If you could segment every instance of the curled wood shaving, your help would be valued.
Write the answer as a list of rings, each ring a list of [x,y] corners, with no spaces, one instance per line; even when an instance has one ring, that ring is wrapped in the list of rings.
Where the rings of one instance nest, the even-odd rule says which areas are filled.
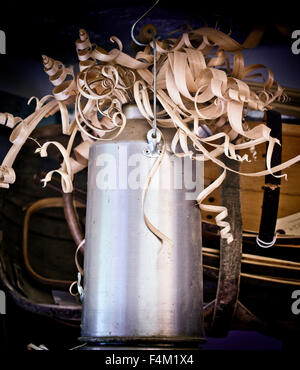
[[[266,170],[254,173],[239,173],[245,176],[258,176],[273,175],[299,161],[300,155],[278,166],[271,168],[272,151],[275,145],[281,145],[278,140],[270,136],[271,129],[263,123],[251,129],[245,123],[245,117],[250,110],[264,111],[271,108],[275,100],[287,101],[287,97],[274,79],[274,74],[262,64],[245,65],[243,50],[257,45],[262,35],[262,30],[257,29],[252,32],[243,44],[239,44],[228,35],[215,29],[205,27],[184,33],[178,39],[172,38],[160,41],[156,40],[157,56],[157,98],[162,108],[157,114],[158,127],[177,128],[171,144],[172,152],[178,156],[188,156],[193,159],[203,161],[210,160],[223,168],[223,172],[215,182],[205,189],[197,198],[200,209],[217,213],[216,222],[221,228],[221,236],[231,243],[232,237],[229,224],[225,220],[228,210],[224,207],[203,204],[204,199],[221,184],[230,169],[218,157],[223,153],[233,160],[251,162],[256,156],[255,146],[267,142]],[[0,175],[0,186],[6,186],[14,181],[12,165],[18,150],[42,118],[59,110],[62,118],[62,132],[71,136],[66,150],[53,142],[62,153],[64,158],[62,166],[57,171],[62,177],[62,185],[64,192],[72,191],[72,181],[74,174],[87,166],[89,146],[96,140],[111,140],[116,138],[126,126],[126,118],[122,111],[123,104],[132,102],[136,103],[140,111],[151,126],[154,115],[151,102],[153,94],[153,64],[152,43],[132,57],[124,53],[121,41],[114,36],[109,40],[117,46],[108,52],[96,44],[91,43],[89,36],[85,30],[80,30],[76,46],[79,63],[79,73],[75,76],[72,67],[66,67],[60,62],[43,55],[44,69],[54,87],[52,94],[40,100],[36,99],[36,111],[19,124],[14,130],[11,139],[14,144],[2,164]],[[251,79],[260,77],[264,81],[263,90],[255,92],[248,83]],[[70,157],[75,136],[80,131],[83,142],[73,150],[74,156]],[[145,221],[152,232],[162,240],[164,238],[145,216]],[[213,135],[205,138],[200,137],[201,127],[209,127]],[[69,104],[74,104],[75,118],[71,120],[68,110]],[[247,154],[240,156],[237,152],[242,149],[248,149],[252,155],[250,159]],[[37,151],[46,156],[47,144]],[[53,171],[42,181],[50,181]],[[10,123],[16,124],[9,115]],[[4,119],[3,114],[0,118],[0,124]],[[159,167],[159,160],[155,168]]]
[[[43,59],[44,71],[48,74],[50,82],[55,86],[52,92],[53,95],[56,100],[61,101],[65,100],[76,93],[76,89],[73,68],[71,67],[65,67],[63,63],[55,60],[44,55],[43,54],[42,59]]]
[[[0,124],[4,126],[6,126],[10,128],[14,128],[17,124],[21,122],[23,120],[19,117],[14,117],[12,114],[8,113],[0,113]]]
[[[15,182],[15,173],[12,167],[15,159],[19,152],[21,148],[34,129],[43,118],[52,111],[57,105],[57,101],[53,99],[47,102],[48,99],[41,103],[39,108],[33,113],[29,116],[20,122],[13,130],[10,136],[9,141],[13,144],[9,151],[5,157],[0,167],[0,187],[4,188],[8,188],[10,183],[11,184]]]
[[[47,155],[47,149],[50,144],[55,145],[63,156],[66,170],[61,169],[55,170],[48,172],[45,178],[41,180],[44,184],[44,188],[46,186],[47,182],[51,181],[52,175],[55,173],[59,173],[61,177],[61,181],[62,189],[65,193],[69,193],[73,191],[73,175],[72,170],[70,165],[69,156],[66,150],[60,143],[53,141],[49,142],[47,142],[40,147],[36,149],[35,153],[40,153],[41,158],[42,157],[46,157]]]

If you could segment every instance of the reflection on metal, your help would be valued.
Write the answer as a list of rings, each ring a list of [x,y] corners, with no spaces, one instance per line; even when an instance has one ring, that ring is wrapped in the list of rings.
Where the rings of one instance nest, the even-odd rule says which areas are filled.
[[[148,129],[146,121],[141,119],[128,120],[126,128],[116,141],[108,142],[100,142],[93,145],[90,152],[88,179],[88,191],[84,272],[84,292],[81,340],[105,343],[123,343],[133,342],[170,343],[186,341],[201,342],[203,337],[202,296],[201,217],[195,199],[203,184],[203,171],[202,162],[193,161],[188,157],[182,165],[183,158],[174,157],[168,150],[174,132],[170,129],[162,131],[166,141],[167,149],[160,167],[154,176],[149,188],[145,203],[145,213],[151,223],[173,242],[164,244],[148,229],[145,223],[142,206],[143,190],[148,174],[157,158],[146,157],[143,153]],[[127,117],[135,111],[129,108]]]

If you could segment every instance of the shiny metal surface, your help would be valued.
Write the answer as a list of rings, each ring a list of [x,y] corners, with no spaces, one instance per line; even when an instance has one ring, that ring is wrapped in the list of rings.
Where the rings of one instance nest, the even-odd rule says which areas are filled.
[[[145,204],[145,212],[151,223],[172,240],[174,245],[162,245],[160,240],[148,229],[144,221],[142,206],[143,187],[138,185],[146,181],[148,174],[156,158],[145,157],[142,153],[147,142],[146,137],[149,127],[146,121],[139,119],[131,119],[118,139],[110,142],[100,142],[93,145],[90,151],[88,175],[88,194],[86,224],[86,237],[84,269],[84,292],[82,322],[82,340],[109,342],[151,341],[172,342],[188,340],[200,341],[203,335],[202,322],[202,281],[201,226],[200,212],[195,201],[195,187],[201,190],[203,181],[202,162],[191,161],[183,166],[182,159],[174,159],[170,152],[166,153],[161,166],[155,175],[149,189]],[[162,133],[169,144],[175,132],[168,130]],[[191,189],[176,189],[181,179]],[[197,181],[191,184],[187,179],[192,175],[195,177],[197,170]],[[116,181],[111,174],[116,173]]]

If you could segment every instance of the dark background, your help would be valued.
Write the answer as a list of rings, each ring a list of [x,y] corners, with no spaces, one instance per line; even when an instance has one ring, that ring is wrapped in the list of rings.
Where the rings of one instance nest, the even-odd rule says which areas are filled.
[[[30,1],[7,1],[1,12],[0,29],[5,30],[7,41],[7,55],[0,55],[0,90],[27,97],[34,95],[41,97],[51,91],[51,86],[42,66],[41,55],[45,54],[66,64],[78,64],[75,45],[80,27],[86,29],[90,36],[91,41],[109,51],[116,46],[109,41],[110,36],[115,35],[122,41],[126,53],[134,54],[131,46],[130,31],[132,25],[155,1],[112,0],[108,1],[86,0],[82,2],[68,1],[53,2],[45,1],[34,2]],[[300,78],[299,69],[300,55],[293,55],[291,51],[291,32],[300,28],[299,16],[295,4],[284,1],[279,4],[271,2],[242,1],[236,4],[229,1],[195,1],[191,0],[177,1],[161,0],[157,6],[145,17],[140,26],[151,23],[157,27],[159,36],[163,38],[170,32],[188,23],[195,29],[206,25],[217,28],[226,33],[231,29],[233,38],[242,43],[255,25],[263,25],[266,31],[259,47],[245,52],[246,64],[257,63],[265,64],[274,72],[275,78],[282,86],[300,88]]]

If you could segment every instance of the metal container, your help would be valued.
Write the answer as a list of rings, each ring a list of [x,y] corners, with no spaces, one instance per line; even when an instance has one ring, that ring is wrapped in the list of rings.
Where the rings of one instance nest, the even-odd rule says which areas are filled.
[[[128,122],[124,131],[116,140],[96,143],[90,149],[88,176],[88,193],[86,223],[86,239],[84,263],[84,290],[81,341],[107,343],[171,343],[187,341],[201,342],[203,338],[202,296],[203,286],[202,275],[201,234],[201,223],[200,212],[195,200],[198,192],[202,189],[203,177],[203,167],[202,162],[179,158],[167,150],[161,165],[153,178],[145,202],[145,213],[152,224],[171,240],[173,244],[162,245],[161,241],[145,225],[142,203],[144,184],[151,168],[157,158],[149,158],[143,154],[147,141],[148,123],[138,115],[136,108],[130,107],[127,111]],[[168,150],[175,132],[173,129],[162,130]]]

